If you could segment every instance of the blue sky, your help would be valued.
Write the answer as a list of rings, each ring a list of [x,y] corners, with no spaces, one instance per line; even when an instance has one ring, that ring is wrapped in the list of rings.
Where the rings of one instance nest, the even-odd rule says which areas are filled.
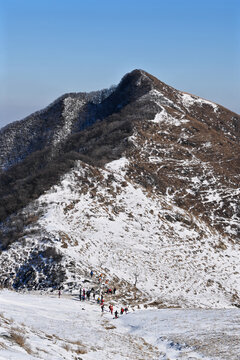
[[[124,74],[136,68],[144,69],[168,84],[178,89],[193,93],[221,104],[236,112],[240,112],[240,2],[236,0],[203,0],[199,1],[189,0],[118,0],[20,0],[0,0],[0,127],[12,121],[20,119],[34,111],[42,108],[59,96],[67,92],[96,90],[118,83]]]

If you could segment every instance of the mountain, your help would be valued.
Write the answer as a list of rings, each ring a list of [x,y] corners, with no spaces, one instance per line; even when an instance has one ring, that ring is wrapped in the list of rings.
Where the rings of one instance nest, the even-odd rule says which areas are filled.
[[[165,84],[143,70],[135,70],[124,76],[118,86],[92,93],[71,93],[62,96],[45,109],[2,129],[0,133],[1,155],[0,193],[1,199],[0,215],[1,221],[1,285],[17,288],[39,289],[56,288],[62,285],[69,290],[76,288],[92,268],[107,277],[111,285],[116,284],[121,289],[119,295],[136,303],[145,302],[159,306],[200,306],[215,307],[240,305],[240,280],[239,253],[240,215],[239,158],[240,116],[215,103],[177,90]]]

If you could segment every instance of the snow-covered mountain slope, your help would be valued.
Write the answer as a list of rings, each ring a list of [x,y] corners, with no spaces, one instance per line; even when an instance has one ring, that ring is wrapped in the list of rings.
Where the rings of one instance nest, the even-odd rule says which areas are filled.
[[[5,170],[16,164],[20,163],[28,156],[36,151],[40,151],[48,147],[52,147],[52,153],[56,153],[59,145],[68,139],[71,134],[77,131],[79,127],[84,126],[84,122],[87,122],[86,112],[90,109],[84,110],[92,105],[93,109],[113,92],[115,88],[113,85],[111,88],[98,91],[94,91],[89,93],[71,93],[63,95],[45,108],[32,114],[20,121],[13,122],[0,130],[0,172]]]
[[[120,297],[133,303],[151,303],[160,307],[167,306],[222,307],[240,304],[239,236],[240,232],[239,139],[240,119],[238,115],[214,103],[172,88],[142,70],[135,70],[123,78],[119,85],[96,101],[91,100],[82,113],[79,95],[64,97],[64,117],[67,122],[57,131],[50,131],[52,141],[43,150],[34,152],[19,163],[4,171],[0,178],[2,203],[0,210],[0,216],[3,220],[0,225],[2,253],[0,257],[1,273],[1,282],[4,286],[25,287],[32,289],[55,288],[62,286],[70,290],[78,286],[83,276],[92,268],[97,272],[103,273],[111,285],[116,284],[120,289]],[[65,125],[72,120],[73,132]],[[58,122],[53,111],[51,115],[58,126]],[[40,134],[46,141],[45,133]]]
[[[36,212],[34,223],[27,226],[21,240],[13,244],[10,249],[1,254],[1,268],[8,268],[5,281],[9,280],[9,273],[13,274],[11,282],[15,287],[41,288],[63,284],[65,288],[78,287],[83,275],[93,269],[106,275],[112,285],[114,283],[121,288],[123,298],[131,298],[135,302],[146,302],[161,306],[172,306],[222,307],[238,304],[240,291],[239,243],[218,232],[200,219],[173,204],[170,197],[154,194],[128,179],[125,174],[129,165],[125,158],[108,164],[105,170],[92,167],[81,162],[54,187],[38,199],[37,207],[41,215]],[[46,254],[49,247],[56,249],[61,255],[57,264]],[[32,207],[24,210],[27,218],[33,216]],[[137,275],[137,289],[133,286]],[[55,283],[53,277],[58,277]]]

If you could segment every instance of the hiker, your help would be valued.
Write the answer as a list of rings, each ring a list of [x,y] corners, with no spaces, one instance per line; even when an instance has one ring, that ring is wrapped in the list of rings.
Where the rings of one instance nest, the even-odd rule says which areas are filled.
[[[116,287],[114,287],[113,292],[114,295],[116,292]]]
[[[88,289],[87,294],[87,300],[90,300],[90,291]]]
[[[100,297],[98,296],[97,301],[98,305],[100,302]]]
[[[115,314],[115,318],[118,318],[118,311],[116,309]]]
[[[112,316],[113,314],[113,305],[111,303],[109,306],[109,309],[111,313]]]
[[[92,279],[93,274],[93,270],[91,270],[90,275]]]
[[[103,302],[103,295],[101,295],[101,302]]]
[[[102,302],[101,309],[103,313],[104,311],[104,304]]]
[[[61,290],[59,288],[58,295],[59,299],[61,296]]]
[[[106,288],[108,289],[105,291],[105,293],[110,294],[112,294],[112,290],[110,288]]]
[[[85,297],[86,292],[84,288],[83,291],[83,296]]]
[[[124,310],[126,314],[128,311],[128,307],[124,307],[126,308]]]
[[[122,315],[124,312],[124,310],[122,306],[121,309],[120,314]]]
[[[79,295],[79,299],[81,302],[82,298],[82,288],[80,286]]]

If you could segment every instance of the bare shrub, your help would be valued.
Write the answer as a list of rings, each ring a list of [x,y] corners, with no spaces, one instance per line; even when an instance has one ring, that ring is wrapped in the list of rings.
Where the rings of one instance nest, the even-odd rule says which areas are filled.
[[[55,247],[47,247],[42,253],[41,255],[45,258],[50,258],[57,262],[60,262],[62,259],[62,255],[61,253],[57,251]]]

